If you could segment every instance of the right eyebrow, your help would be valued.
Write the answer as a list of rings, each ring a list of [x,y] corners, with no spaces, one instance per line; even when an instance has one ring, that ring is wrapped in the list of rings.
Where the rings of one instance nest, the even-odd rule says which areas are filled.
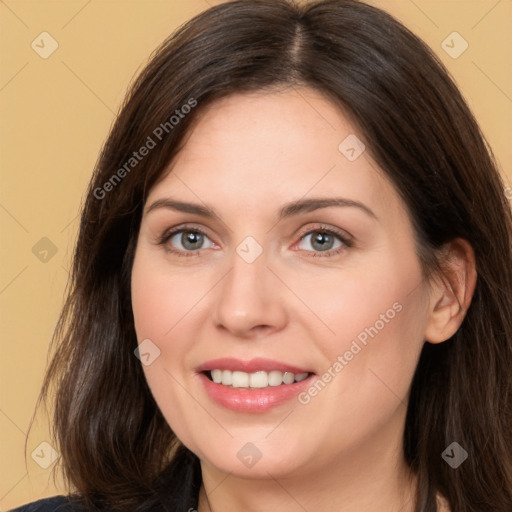
[[[211,208],[197,204],[179,201],[168,198],[163,198],[155,201],[146,209],[145,213],[147,214],[154,210],[161,208],[165,208],[198,215],[207,218],[219,218]]]

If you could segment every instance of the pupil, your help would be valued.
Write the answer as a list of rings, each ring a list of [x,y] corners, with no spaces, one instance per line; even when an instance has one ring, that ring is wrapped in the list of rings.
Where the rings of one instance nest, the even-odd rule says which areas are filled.
[[[333,238],[332,236],[326,233],[322,232],[317,232],[317,234],[314,238],[313,240],[313,244],[317,243],[320,244],[318,248],[321,250],[327,250],[332,246]]]
[[[201,246],[202,239],[202,235],[200,233],[194,232],[186,232],[188,233],[183,233],[182,238],[182,243],[185,248],[193,249],[197,249],[197,245]]]

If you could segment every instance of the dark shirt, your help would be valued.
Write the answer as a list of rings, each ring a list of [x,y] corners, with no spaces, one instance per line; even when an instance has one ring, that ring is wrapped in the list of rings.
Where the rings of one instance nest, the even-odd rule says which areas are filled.
[[[55,497],[47,498],[23,505],[22,506],[12,510],[11,512],[74,512],[75,509],[72,506],[70,502],[67,497],[61,496],[57,496]]]

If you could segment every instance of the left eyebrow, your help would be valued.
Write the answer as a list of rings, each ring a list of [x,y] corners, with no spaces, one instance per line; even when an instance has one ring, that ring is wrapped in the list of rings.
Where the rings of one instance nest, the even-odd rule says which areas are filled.
[[[278,219],[280,220],[303,213],[309,212],[328,207],[354,207],[361,210],[374,219],[378,220],[377,215],[367,206],[359,201],[343,198],[311,198],[309,199],[301,199],[287,204],[280,210]]]

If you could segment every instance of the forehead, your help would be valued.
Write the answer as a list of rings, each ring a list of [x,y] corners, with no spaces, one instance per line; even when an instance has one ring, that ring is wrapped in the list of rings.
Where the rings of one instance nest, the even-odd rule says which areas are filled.
[[[236,212],[247,211],[262,214],[267,211],[272,212],[285,202],[306,196],[323,197],[339,196],[372,204],[372,208],[382,209],[400,201],[396,192],[365,150],[356,160],[347,158],[345,139],[351,142],[365,139],[340,109],[319,92],[306,88],[274,92],[261,92],[231,95],[213,103],[203,110],[193,126],[182,149],[169,167],[170,172],[154,187],[150,194],[151,199],[163,197],[168,193],[186,200],[199,201]]]

